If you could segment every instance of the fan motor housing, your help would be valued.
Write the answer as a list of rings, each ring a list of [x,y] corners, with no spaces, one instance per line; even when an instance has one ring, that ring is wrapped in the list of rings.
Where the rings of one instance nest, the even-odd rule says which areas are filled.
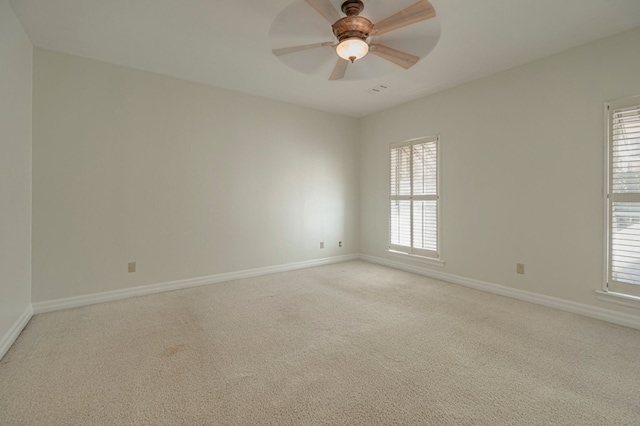
[[[342,5],[341,9],[347,16],[335,22],[332,26],[333,32],[339,42],[341,42],[346,39],[356,37],[365,41],[373,30],[374,24],[366,18],[357,15],[364,9],[364,3],[360,0],[347,0]]]
[[[339,42],[349,38],[356,37],[365,41],[373,30],[374,24],[366,18],[352,14],[352,16],[348,16],[339,20],[332,25],[334,35],[336,36]]]

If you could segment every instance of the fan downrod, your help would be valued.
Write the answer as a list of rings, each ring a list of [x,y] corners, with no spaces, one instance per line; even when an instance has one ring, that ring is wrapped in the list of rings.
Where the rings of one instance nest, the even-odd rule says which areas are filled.
[[[341,8],[343,12],[348,16],[357,16],[361,13],[364,8],[364,3],[360,0],[347,0],[342,4]]]

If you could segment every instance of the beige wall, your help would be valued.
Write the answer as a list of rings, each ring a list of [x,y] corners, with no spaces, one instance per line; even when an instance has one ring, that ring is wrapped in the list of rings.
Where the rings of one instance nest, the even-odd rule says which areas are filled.
[[[30,306],[31,267],[31,92],[32,46],[7,0],[0,0],[0,343],[16,321]]]
[[[348,254],[357,252],[358,164],[358,120],[36,48],[34,54],[33,189],[34,193],[33,240],[33,298],[35,302],[143,285]],[[127,274],[127,262],[136,261],[138,273]],[[324,241],[326,249],[319,249],[319,241]],[[338,248],[338,240],[344,241],[344,248]]]
[[[596,301],[594,291],[601,288],[604,268],[603,161],[604,101],[640,94],[640,57],[637,53],[640,33],[637,29],[479,80],[358,120],[40,49],[34,53],[34,135],[33,302],[358,252],[386,259],[388,227],[388,144],[435,133],[442,136],[442,254],[447,266],[434,270],[638,315],[638,311]],[[138,273],[127,274],[128,261],[138,261]],[[514,273],[517,262],[527,265],[524,277]],[[338,239],[346,242],[343,250],[337,247]]]
[[[361,123],[360,190],[360,252],[386,259],[388,219],[388,147],[390,143],[427,135],[441,134],[442,210],[442,256],[447,266],[435,270],[583,303],[616,309],[618,305],[602,304],[595,300],[594,291],[602,288],[604,264],[604,199],[603,195],[604,103],[609,100],[640,94],[640,28],[479,80],[364,118]],[[517,261],[526,264],[526,275],[515,274]]]

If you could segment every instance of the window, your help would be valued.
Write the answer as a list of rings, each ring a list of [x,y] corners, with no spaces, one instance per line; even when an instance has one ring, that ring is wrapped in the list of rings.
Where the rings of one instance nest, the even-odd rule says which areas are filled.
[[[608,230],[607,247],[607,280],[605,290],[640,297],[640,97],[608,103],[608,133],[607,214]]]
[[[390,240],[389,249],[396,252],[432,258],[439,258],[439,220],[438,137],[429,137],[390,145]]]

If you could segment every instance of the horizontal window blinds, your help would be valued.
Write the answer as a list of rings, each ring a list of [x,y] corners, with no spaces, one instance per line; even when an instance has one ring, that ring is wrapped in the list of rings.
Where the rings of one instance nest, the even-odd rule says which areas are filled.
[[[438,257],[438,138],[427,138],[390,146],[390,250],[429,257]]]
[[[633,107],[613,111],[612,126],[612,153],[611,158],[613,193],[640,193],[640,107]]]
[[[611,108],[609,120],[610,141],[609,154],[610,161],[609,192],[609,281],[608,286],[610,290],[635,295],[640,295],[640,105]]]

